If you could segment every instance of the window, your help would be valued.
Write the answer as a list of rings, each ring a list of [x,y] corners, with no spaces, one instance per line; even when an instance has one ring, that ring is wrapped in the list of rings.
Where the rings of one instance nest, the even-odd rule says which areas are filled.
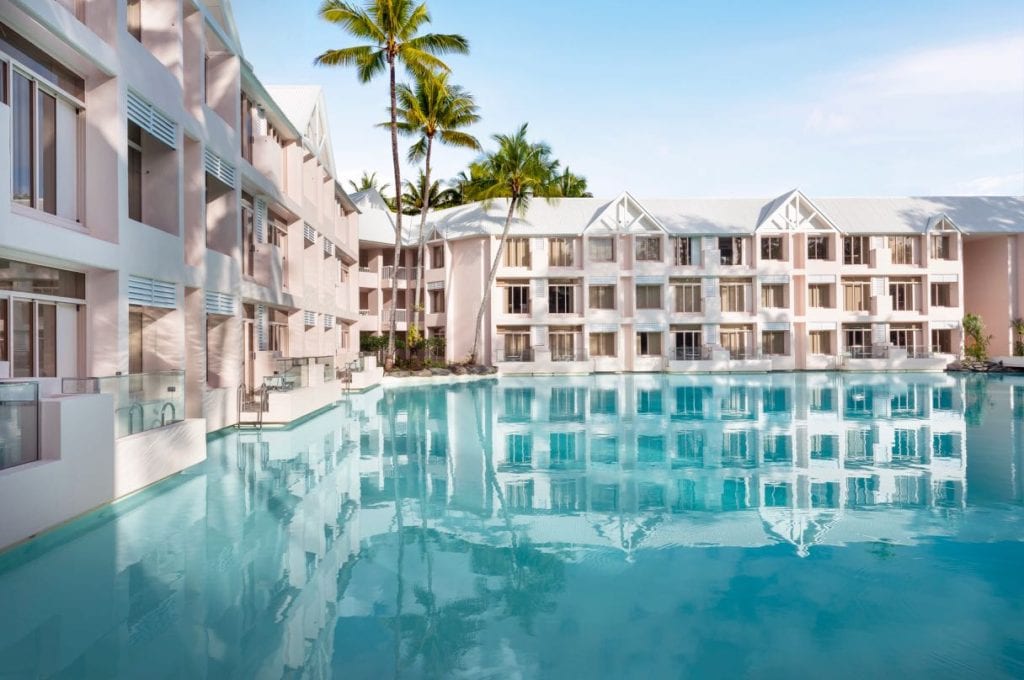
[[[431,313],[445,313],[445,292],[442,288],[437,290],[432,290],[428,291],[429,300]]]
[[[673,467],[703,467],[704,440],[704,432],[700,430],[686,430],[677,433],[676,440],[676,454],[673,463]]]
[[[808,289],[808,306],[811,308],[833,308],[832,297],[831,284],[809,284]]]
[[[128,215],[130,219],[142,222],[142,129],[136,124],[128,121]],[[245,272],[251,275],[251,271]]]
[[[935,307],[953,307],[957,306],[955,300],[956,296],[955,291],[955,284],[951,283],[931,283],[931,305]]]
[[[506,240],[504,259],[505,266],[510,267],[530,267],[530,251],[528,238],[514,237]]]
[[[548,291],[549,313],[556,314],[571,314],[575,313],[575,285],[563,282],[551,282],[548,287]]]
[[[617,406],[617,391],[614,389],[592,389],[590,392],[590,409],[591,415],[597,414],[614,415],[618,413]]]
[[[510,511],[520,511],[527,512],[533,509],[534,483],[534,479],[512,481],[505,484],[505,500]]]
[[[844,239],[844,265],[864,265],[869,263],[869,237],[865,236],[846,236]]]
[[[870,299],[870,282],[858,280],[843,281],[844,303],[844,309],[847,311],[869,311]]]
[[[552,361],[570,361],[583,360],[583,357],[576,357],[576,339],[577,333],[575,329],[560,329],[552,328],[549,332],[549,341]]]
[[[684,328],[673,328],[672,332],[674,337],[675,347],[675,352],[674,356],[675,360],[701,360],[703,355],[702,348],[702,330],[698,327]]]
[[[774,260],[779,261],[784,260],[783,247],[783,238],[780,236],[761,237],[761,260]]]
[[[559,237],[549,239],[549,266],[556,267],[573,267],[573,239]]]
[[[504,390],[504,420],[528,420],[531,418],[534,393],[534,388],[508,388]]]
[[[922,335],[922,328],[916,325],[891,325],[889,335],[890,343],[896,347],[911,349],[918,348],[921,344],[920,339]]]
[[[662,352],[662,332],[638,332],[636,336],[636,344],[637,348],[636,352],[638,356],[661,356]]]
[[[919,238],[911,236],[892,236],[888,238],[888,243],[893,264],[911,265],[916,264],[916,244]]]
[[[732,281],[722,280],[720,287],[721,309],[724,312],[742,312],[746,311],[746,292],[750,284],[744,281]]]
[[[550,389],[549,406],[549,420],[554,422],[559,421],[584,421],[584,404],[587,390],[581,388],[563,387],[554,387]]]
[[[588,240],[588,245],[589,259],[594,262],[615,262],[615,241],[614,237],[593,237]]]
[[[39,265],[0,258],[0,290],[85,300],[85,274]]]
[[[661,238],[658,236],[637,236],[635,240],[635,256],[637,261],[657,261],[662,259],[661,252]]]
[[[661,285],[636,285],[636,303],[637,309],[659,309],[662,307],[661,298]]]
[[[750,358],[751,340],[751,330],[744,328],[722,328],[720,332],[720,344],[724,350],[729,351],[731,359],[741,359]]]
[[[665,459],[665,437],[661,435],[638,435],[637,440],[637,462],[643,464],[662,463]]]
[[[785,290],[785,284],[761,284],[761,306],[764,308],[787,308]]]
[[[813,330],[809,332],[810,348],[810,353],[816,355],[832,355],[832,332],[825,330]]]
[[[550,433],[549,437],[550,455],[550,462],[552,467],[559,467],[576,462],[576,434],[571,433]]]
[[[435,245],[430,248],[430,264],[431,268],[436,269],[443,268],[445,263],[445,250],[443,245]]]
[[[938,353],[950,354],[953,353],[953,337],[952,330],[948,329],[934,329],[931,331],[932,351]]]
[[[509,465],[528,466],[532,463],[532,438],[530,434],[516,433],[511,433],[506,436],[506,458]]]
[[[589,287],[589,309],[615,309],[615,285],[593,285]]]
[[[919,282],[915,280],[891,279],[889,285],[889,290],[894,311],[915,311],[919,308],[918,298]]]
[[[696,258],[693,257],[692,242],[690,238],[684,237],[676,237],[673,239],[674,247],[674,263],[678,266],[688,266],[697,264]]]
[[[507,285],[505,289],[505,312],[508,314],[530,314],[530,308],[529,285]]]
[[[638,390],[636,395],[637,413],[641,415],[657,415],[663,413],[663,404],[662,391],[659,389]]]
[[[502,343],[504,348],[504,360],[509,361],[530,361],[530,334],[526,331],[514,331],[499,329],[499,334],[502,339]]]
[[[741,265],[743,262],[743,239],[740,237],[718,237],[718,247],[720,254],[720,265]]]
[[[809,407],[812,412],[829,413],[836,411],[836,390],[832,388],[822,387],[817,387],[810,390]]]
[[[765,433],[762,437],[762,448],[763,458],[766,463],[787,463],[792,461],[792,440],[789,435],[774,433]]]
[[[812,235],[808,237],[807,246],[807,254],[808,260],[829,260],[829,250],[828,245],[829,241],[829,237],[820,235]]]
[[[8,340],[7,342],[9,328],[8,321],[8,300],[5,298],[0,298],[0,361],[4,362],[9,361],[8,348]]]
[[[930,255],[932,259],[943,260],[953,260],[952,237],[947,234],[943,235],[933,235],[931,238],[931,246]]]
[[[126,25],[128,33],[141,43],[142,35],[141,4],[143,0],[127,0],[127,20]]]
[[[777,356],[784,356],[788,354],[786,350],[786,331],[762,331],[762,351],[764,355]]]
[[[870,326],[844,326],[844,332],[845,348],[853,350],[862,350],[871,347],[872,343],[871,338],[871,330]]]
[[[616,357],[616,334],[612,332],[602,332],[600,333],[590,333],[589,338],[589,350],[592,357]]]
[[[257,110],[246,94],[242,93],[240,100],[241,124],[240,137],[242,158],[252,163],[253,159],[253,152],[254,136],[256,128],[256,122]]]
[[[675,313],[702,313],[702,297],[701,284],[699,280],[682,280],[673,282],[675,297]]]
[[[837,435],[813,434],[810,438],[810,458],[813,460],[834,460],[837,456],[839,449],[839,441]]]

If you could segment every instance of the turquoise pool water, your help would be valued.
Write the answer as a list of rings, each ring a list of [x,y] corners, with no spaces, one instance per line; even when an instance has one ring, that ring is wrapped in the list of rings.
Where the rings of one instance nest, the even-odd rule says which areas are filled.
[[[1023,677],[1024,668],[1024,379],[980,376],[791,374],[760,376],[536,378],[369,392],[288,430],[234,433],[211,440],[207,463],[0,556],[0,677],[131,678],[458,677]]]

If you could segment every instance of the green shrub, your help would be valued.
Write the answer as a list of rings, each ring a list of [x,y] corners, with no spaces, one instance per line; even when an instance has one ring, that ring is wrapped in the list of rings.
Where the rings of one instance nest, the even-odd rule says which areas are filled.
[[[980,316],[975,314],[966,314],[963,319],[963,329],[966,337],[965,342],[965,354],[970,358],[983,361],[987,360],[989,343],[992,337],[991,335],[986,335],[984,323]]]

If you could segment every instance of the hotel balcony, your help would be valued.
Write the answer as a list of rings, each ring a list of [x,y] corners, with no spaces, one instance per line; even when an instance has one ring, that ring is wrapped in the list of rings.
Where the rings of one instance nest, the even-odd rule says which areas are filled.
[[[944,371],[953,358],[951,355],[934,354],[926,347],[898,347],[885,344],[878,344],[868,347],[849,347],[839,359],[837,368],[846,371],[862,372],[881,371]]]
[[[238,421],[239,425],[285,424],[332,405],[341,397],[342,382],[338,380],[334,356],[325,355],[314,357],[278,358],[272,364],[273,373],[263,375],[256,378],[260,384],[258,388],[250,390],[243,385],[239,386],[238,409]]]
[[[359,266],[358,275],[358,284],[360,288],[365,288],[376,289],[380,287],[381,279],[379,272],[368,267]]]
[[[706,344],[699,347],[674,347],[666,357],[667,373],[764,372],[772,371],[772,359],[760,357],[756,352],[745,352],[731,351],[716,345]]]
[[[507,353],[501,348],[495,350],[494,363],[504,375],[548,375],[571,374],[588,374],[594,371],[594,362],[588,358],[585,350],[577,348],[569,352],[554,352],[546,346],[536,346]]]
[[[279,291],[287,287],[288,267],[287,259],[277,245],[266,243],[257,243],[255,247],[253,258],[253,267],[252,278],[258,284],[274,291]]]

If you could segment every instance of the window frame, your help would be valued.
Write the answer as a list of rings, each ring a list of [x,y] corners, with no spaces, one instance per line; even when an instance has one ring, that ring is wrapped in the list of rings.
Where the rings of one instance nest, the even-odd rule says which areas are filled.
[[[634,259],[638,262],[659,262],[663,260],[662,237],[658,235],[645,234],[634,236]],[[649,244],[653,243],[656,247],[656,251],[651,253]],[[648,244],[643,246],[640,244]]]
[[[773,235],[770,236],[762,236],[760,240],[760,259],[763,261],[773,261],[786,262],[783,236]]]
[[[663,305],[663,300],[662,285],[658,284],[636,284],[635,289],[635,294],[636,310],[655,310],[662,309]],[[656,298],[654,305],[650,298],[652,294],[652,288],[656,294]]]
[[[616,262],[616,240],[614,236],[591,237],[587,239],[587,256],[590,262],[612,263]],[[595,256],[595,247],[601,248],[607,244],[610,250],[610,258],[604,258]]]
[[[588,292],[588,308],[600,310],[616,310],[616,284],[590,284]],[[594,303],[596,302],[603,302],[605,297],[610,297],[608,306]],[[605,289],[610,289],[610,295],[606,295],[607,291]]]

